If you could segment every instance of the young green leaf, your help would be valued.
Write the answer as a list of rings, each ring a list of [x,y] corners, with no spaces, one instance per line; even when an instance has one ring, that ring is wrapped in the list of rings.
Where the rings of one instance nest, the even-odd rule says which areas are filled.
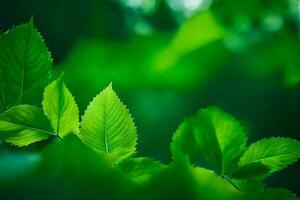
[[[50,124],[48,120],[42,111],[38,108],[34,106],[28,105],[20,105],[13,107],[6,111],[0,115],[0,139],[2,139],[9,143],[19,146],[25,146],[30,144],[36,142],[46,139],[51,135],[54,135]]]
[[[118,168],[124,173],[128,175],[132,180],[138,183],[143,183],[150,179],[153,175],[158,173],[167,167],[160,162],[156,160],[149,158],[139,157],[137,158],[129,158],[122,161],[118,164]]]
[[[43,109],[46,115],[50,121],[53,128],[55,132],[58,136],[63,137],[71,132],[78,134],[79,130],[79,111],[74,99],[72,95],[64,83],[63,76],[61,76],[56,80],[54,81],[45,88],[44,93],[42,105],[43,105]]]
[[[292,139],[280,137],[275,137],[271,138],[263,139],[251,145],[240,160],[238,168],[231,174],[237,178],[252,179],[260,179],[264,178],[272,173],[280,170],[286,167],[296,161],[300,156],[300,142]]]
[[[49,80],[50,71],[52,66],[52,62],[50,54],[41,35],[35,28],[31,20],[29,23],[14,27],[12,30],[1,35],[0,40],[0,73],[1,75],[0,84],[2,88],[1,95],[0,107],[6,108],[13,105],[26,104],[36,104],[40,102],[43,89],[47,84]]]
[[[228,174],[237,163],[245,148],[246,138],[243,130],[238,121],[228,114],[216,108],[213,107],[201,110],[195,115],[189,118],[185,123],[185,128],[180,128],[178,132],[182,132],[180,138],[182,144],[184,143],[184,137],[194,141],[188,145],[189,142],[185,142],[187,144],[181,146],[181,149],[177,148],[174,142],[176,142],[176,133],[174,137],[172,147],[173,157],[180,152],[194,152],[194,154],[199,153],[206,159],[220,175]]]
[[[135,152],[136,148],[136,143],[137,139],[136,128],[132,118],[128,110],[121,101],[113,90],[111,84],[96,96],[87,108],[81,122],[80,135],[81,140],[87,145],[89,146],[99,153],[105,155],[111,162],[115,163],[120,161],[131,156]]]

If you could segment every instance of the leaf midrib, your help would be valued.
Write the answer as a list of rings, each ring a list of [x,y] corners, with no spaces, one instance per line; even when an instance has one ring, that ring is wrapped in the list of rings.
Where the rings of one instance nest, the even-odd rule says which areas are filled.
[[[106,112],[107,97],[107,93],[105,96],[104,94],[104,105],[103,112],[104,128],[104,134],[105,148],[105,152],[108,158],[109,152],[108,142],[107,127]]]
[[[18,125],[24,128],[29,129],[36,131],[38,131],[52,135],[57,135],[55,133],[44,130],[37,128],[21,124],[15,123],[8,121],[0,119],[2,120],[0,121],[4,121],[8,123]]]
[[[58,82],[59,85],[60,83],[59,87],[58,98],[58,106],[59,104],[58,109],[57,124],[56,131],[56,135],[59,136],[60,122],[61,115],[62,111],[63,102],[61,97],[64,95],[60,93],[65,92],[63,91],[64,89],[64,85],[62,83]]]
[[[29,47],[28,49],[30,38],[31,40],[31,34],[29,29],[27,32],[27,40],[25,42],[25,50],[24,54],[25,54],[24,58],[24,62],[23,62],[21,75],[20,92],[19,100],[18,104],[22,104],[23,100],[24,80],[25,82],[25,69],[28,62],[27,57],[28,59]]]
[[[220,172],[222,177],[224,174],[224,166],[223,155],[223,151],[220,144],[217,130],[215,127],[214,123],[212,121],[212,125],[213,127],[216,140],[216,142],[219,148],[218,149],[220,150],[221,162],[221,167]]]
[[[274,157],[278,157],[286,155],[286,153],[278,153],[280,154],[269,156],[268,156],[255,160],[251,160],[253,161],[248,162],[245,164],[244,164],[240,166],[245,166],[246,165],[255,163],[260,162],[267,159]]]

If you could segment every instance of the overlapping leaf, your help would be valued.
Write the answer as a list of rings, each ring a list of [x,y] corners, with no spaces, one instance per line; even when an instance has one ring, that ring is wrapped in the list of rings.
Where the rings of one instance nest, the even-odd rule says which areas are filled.
[[[274,172],[278,171],[286,167],[296,161],[300,156],[300,142],[289,138],[277,137],[270,138],[264,139],[252,144],[240,160],[238,167],[234,172],[233,176],[240,178],[249,179],[260,179],[265,177],[269,175]]]
[[[113,90],[111,84],[96,96],[90,104],[87,109],[82,119],[80,131],[80,137],[84,143],[92,148],[99,153],[106,156],[111,162],[115,163],[130,156],[135,152],[137,136],[136,132],[136,128],[132,118],[128,110],[120,100],[116,94]]]
[[[181,127],[174,137],[172,146],[179,142],[183,143],[185,139],[175,139],[178,138],[189,138],[189,140],[194,140],[188,147],[188,143],[180,149],[177,147],[172,147],[173,156],[183,151],[190,152],[193,147],[192,152],[201,154],[212,166],[219,174],[226,174],[230,172],[232,168],[236,165],[240,157],[245,150],[246,138],[243,130],[238,121],[228,114],[216,108],[213,107],[201,110],[195,115],[189,118]]]
[[[50,121],[55,133],[61,137],[63,137],[71,132],[75,133],[79,133],[79,111],[74,99],[72,95],[66,86],[63,80],[63,75],[46,87],[44,91],[43,103],[43,109],[46,115]]]
[[[36,142],[46,139],[51,135],[54,135],[50,124],[47,118],[42,111],[38,108],[34,106],[28,105],[20,105],[13,107],[6,111],[0,115],[0,139],[2,139],[9,143],[19,146],[25,146],[30,144]]]

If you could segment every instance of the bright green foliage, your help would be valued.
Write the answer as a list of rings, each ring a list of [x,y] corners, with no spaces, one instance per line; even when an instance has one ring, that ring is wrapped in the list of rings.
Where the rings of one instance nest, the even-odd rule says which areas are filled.
[[[189,118],[182,123],[174,135],[171,146],[172,153],[174,162],[179,161],[186,164],[197,154],[201,154],[222,177],[222,178],[232,185],[230,186],[246,194],[251,193],[257,193],[256,197],[252,196],[248,198],[264,199],[264,195],[273,195],[265,192],[260,193],[264,188],[264,183],[260,180],[252,180],[263,178],[270,174],[283,168],[297,160],[300,156],[300,144],[298,141],[286,138],[273,138],[265,139],[251,145],[245,153],[246,137],[242,128],[238,121],[228,114],[216,108],[213,107],[200,110],[197,114]],[[288,199],[294,197],[288,193],[280,191],[278,195]],[[226,184],[214,183],[215,187],[218,185],[225,190]],[[201,176],[204,176],[205,172],[200,172]],[[225,192],[223,196],[230,195]],[[275,199],[281,199],[275,196],[274,196]]]
[[[43,109],[46,115],[50,121],[53,128],[55,132],[58,136],[63,137],[71,132],[75,133],[79,133],[79,111],[74,99],[74,98],[64,83],[63,76],[61,76],[56,80],[54,81],[45,88],[44,93],[43,100],[42,105],[43,103]]]
[[[300,156],[300,142],[292,139],[279,137],[275,138],[264,139],[253,144],[246,150],[246,137],[242,127],[232,116],[214,107],[200,110],[197,114],[189,118],[182,123],[174,135],[171,145],[171,149],[174,162],[179,161],[186,164],[199,154],[204,157],[219,175],[220,175],[230,183],[237,189],[244,192],[256,192],[260,191],[264,188],[264,184],[260,179],[264,178],[272,173],[280,170],[295,162]]]
[[[136,148],[136,143],[137,139],[136,128],[132,118],[128,110],[115,93],[112,88],[111,84],[96,96],[87,108],[84,115],[82,119],[80,131],[80,137],[84,143],[92,148],[99,153],[106,156],[111,162],[115,163],[124,159],[128,157],[134,153]]]
[[[274,137],[272,138],[263,139],[257,142],[252,144],[242,157],[238,165],[238,168],[234,174],[236,177],[245,178],[254,178],[258,179],[263,178],[274,172],[278,171],[286,167],[296,161],[300,156],[300,142],[292,139],[279,137]],[[247,177],[247,172],[249,174]]]
[[[198,113],[187,120],[185,125],[181,125],[179,132],[181,132],[181,138],[186,138],[186,136],[190,140],[194,137],[195,142],[193,142],[198,148],[193,150],[195,153],[199,152],[212,166],[219,174],[225,174],[229,173],[231,169],[235,166],[238,160],[244,151],[246,142],[246,138],[243,130],[238,121],[228,114],[216,108],[212,107],[206,109],[200,110]],[[177,146],[174,144],[171,145],[173,152],[181,152],[183,151],[173,146]],[[194,147],[188,147],[189,142],[187,142],[185,146],[189,148],[196,148]],[[174,137],[173,142],[176,142],[177,133]],[[185,140],[180,139],[182,144]],[[182,147],[185,152],[186,150],[187,148]],[[191,150],[187,150],[189,152]]]
[[[215,107],[200,110],[193,116],[188,118],[180,125],[173,138],[171,146],[173,162],[167,166],[156,160],[144,157],[130,158],[136,151],[137,134],[134,122],[128,110],[113,90],[111,84],[93,99],[85,111],[79,130],[79,110],[71,93],[66,86],[62,75],[44,89],[43,110],[23,103],[35,104],[41,96],[43,88],[48,84],[52,62],[51,57],[43,40],[32,22],[18,26],[6,33],[0,33],[0,111],[12,107],[0,115],[0,139],[17,146],[24,146],[55,136],[61,138],[72,132],[77,134],[85,145],[80,145],[79,140],[70,137],[48,149],[43,154],[47,161],[42,168],[63,169],[63,176],[68,168],[67,178],[59,180],[60,186],[65,185],[76,193],[76,189],[72,184],[78,180],[69,177],[80,177],[78,189],[93,191],[92,185],[107,191],[108,197],[100,191],[100,198],[111,199],[119,197],[123,199],[238,199],[253,199],[291,200],[297,197],[283,189],[265,189],[263,179],[295,162],[300,156],[300,142],[286,138],[274,138],[264,139],[253,144],[247,150],[245,133],[239,122],[228,114]],[[66,62],[69,69],[69,74],[80,93],[82,89],[80,84],[87,79],[89,84],[85,86],[85,90],[94,89],[112,80],[117,80],[124,87],[138,87],[169,84],[181,87],[189,82],[197,86],[198,81],[212,73],[227,55],[222,42],[226,33],[223,26],[219,25],[211,11],[204,11],[193,17],[182,26],[172,40],[168,34],[157,40],[152,36],[135,37],[127,46],[120,42],[100,42],[96,40],[82,42]],[[12,163],[7,157],[0,155],[0,165],[4,172],[0,174],[0,178],[14,176],[24,169],[30,173],[39,161],[39,157],[25,154],[18,158],[19,162]],[[286,63],[285,59],[291,60],[285,73],[295,75],[287,81],[294,85],[299,79],[294,59],[296,54],[289,57],[280,57],[274,62],[268,63],[277,68],[278,63]],[[265,56],[272,58],[282,51],[269,51]],[[46,177],[40,177],[26,187],[36,185]],[[208,163],[213,170],[199,167],[194,165],[207,165],[202,158]],[[221,52],[222,56],[217,59],[206,58]],[[112,194],[106,189],[121,190],[120,194]],[[146,104],[145,113],[152,109],[151,104]],[[283,49],[290,48],[285,45],[287,40],[282,40]],[[143,49],[137,56],[136,52],[142,45]],[[88,92],[80,95],[89,99]],[[120,195],[124,191],[130,198]],[[97,179],[97,184],[92,184],[92,179]],[[78,194],[72,194],[63,197],[72,197]],[[137,59],[126,59],[132,55]],[[104,67],[98,68],[101,61]],[[217,65],[213,66],[214,61],[218,60]],[[27,165],[20,168],[19,163]],[[54,179],[58,177],[56,169]],[[131,78],[138,74],[138,79]],[[252,52],[248,52],[252,59]],[[103,75],[100,79],[99,72]],[[97,153],[103,156],[103,160]]]
[[[47,118],[42,111],[38,108],[34,106],[28,105],[20,105],[13,107],[6,111],[0,115],[0,139],[2,139],[9,143],[19,146],[25,146],[30,144],[36,142],[43,140],[54,134],[52,130],[51,126]]]
[[[131,179],[137,183],[143,183],[149,180],[153,175],[158,173],[167,167],[160,162],[156,160],[150,158],[144,157],[139,157],[137,158],[129,158],[124,160],[118,164],[118,168],[124,173],[128,175]]]
[[[4,109],[10,106],[20,104],[35,103],[39,102],[43,89],[46,85],[48,83],[52,62],[50,54],[40,34],[35,28],[31,20],[29,23],[14,27],[14,28],[0,37],[0,72],[1,78],[0,82],[1,93],[0,108]]]

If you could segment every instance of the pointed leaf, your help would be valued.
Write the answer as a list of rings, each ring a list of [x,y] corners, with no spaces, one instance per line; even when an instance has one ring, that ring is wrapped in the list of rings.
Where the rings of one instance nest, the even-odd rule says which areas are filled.
[[[209,160],[213,160],[220,159],[216,156],[219,156],[219,149],[221,152],[221,165],[215,166],[221,174],[228,174],[231,170],[237,163],[245,148],[247,138],[246,137],[243,129],[238,121],[228,114],[224,112],[217,108],[212,107],[200,111],[194,119],[195,129],[195,136],[199,146],[201,154]],[[215,154],[209,153],[210,150],[214,151],[215,149],[216,153]],[[209,128],[209,122],[212,124],[213,128]],[[201,127],[201,123],[203,123],[203,127]]]
[[[232,175],[238,178],[247,178],[260,179],[265,177],[269,175],[274,172],[278,171],[286,167],[296,161],[300,156],[300,142],[289,138],[277,137],[263,139],[251,145],[240,160],[238,167]],[[263,171],[263,167],[265,170]]]
[[[34,106],[28,105],[20,105],[13,107],[6,111],[0,115],[0,139],[2,139],[9,143],[19,146],[25,146],[30,144],[36,142],[46,139],[51,135],[54,135],[50,124],[48,120],[42,111],[38,108]]]
[[[0,73],[1,77],[0,84],[1,93],[0,108],[6,109],[11,106],[25,103],[36,104],[40,103],[43,89],[48,82],[52,63],[51,57],[42,37],[40,34],[35,28],[32,21],[31,22],[17,26],[8,32],[4,33],[0,38]]]
[[[111,84],[96,96],[90,104],[87,109],[82,119],[80,131],[80,137],[84,143],[92,148],[99,153],[105,155],[110,161],[114,163],[119,161],[128,157],[134,153],[136,148],[136,141],[137,139],[136,128],[132,118],[128,110],[120,100],[116,94],[113,90]]]
[[[67,88],[63,80],[63,75],[46,87],[44,91],[43,102],[43,109],[46,115],[50,121],[55,133],[61,137],[63,137],[69,133],[72,132],[77,134],[79,131],[79,111],[74,99],[74,98],[70,92]]]
[[[213,107],[201,110],[195,115],[191,117],[185,122],[187,127],[183,129],[180,128],[179,131],[182,132],[180,138],[189,138],[189,140],[194,140],[190,144],[186,143],[181,149],[176,148],[177,152],[187,151],[191,156],[191,151],[195,154],[201,154],[211,165],[219,174],[228,174],[231,170],[237,163],[245,148],[246,139],[245,134],[240,124],[233,117],[226,113],[216,108]],[[174,157],[175,148],[173,148],[173,155]],[[181,143],[188,139],[182,140]],[[190,150],[193,148],[194,150]]]

